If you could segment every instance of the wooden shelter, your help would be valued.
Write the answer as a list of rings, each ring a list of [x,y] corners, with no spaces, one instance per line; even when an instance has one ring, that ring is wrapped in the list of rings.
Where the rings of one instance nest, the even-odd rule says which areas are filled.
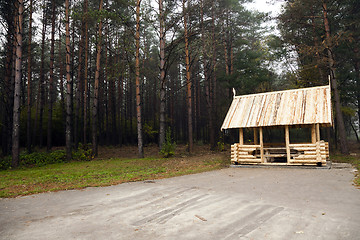
[[[326,161],[329,157],[329,152],[328,143],[320,139],[320,127],[328,127],[332,126],[331,90],[330,85],[324,86],[264,93],[240,96],[234,96],[233,100],[223,123],[221,129],[239,129],[239,143],[236,143],[231,146],[231,162],[234,164],[271,164],[294,165],[326,165]],[[311,128],[311,142],[303,143],[290,143],[290,137],[289,128]],[[264,143],[263,132],[265,128],[282,128],[285,130],[284,143]],[[244,140],[244,129],[252,129],[254,133],[253,142],[246,144]]]

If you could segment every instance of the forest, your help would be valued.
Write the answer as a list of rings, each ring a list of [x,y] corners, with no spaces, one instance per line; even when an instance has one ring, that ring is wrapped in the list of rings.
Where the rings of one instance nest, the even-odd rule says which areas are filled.
[[[326,137],[344,154],[349,154],[347,140],[359,141],[360,103],[360,2],[356,0],[284,0],[279,16],[274,17],[267,13],[251,10],[245,6],[250,0],[26,0],[0,0],[0,108],[1,156],[10,156],[12,167],[18,167],[20,151],[34,152],[44,149],[50,152],[55,147],[65,147],[68,160],[72,157],[72,151],[80,146],[89,146],[92,155],[97,156],[99,146],[137,145],[139,158],[144,157],[144,146],[155,143],[161,151],[170,141],[187,145],[187,149],[191,154],[194,144],[208,144],[213,151],[220,143],[237,141],[237,132],[221,132],[220,127],[233,97],[233,88],[237,95],[324,85],[332,84],[334,127],[326,130]],[[278,31],[274,30],[271,22],[276,22]]]

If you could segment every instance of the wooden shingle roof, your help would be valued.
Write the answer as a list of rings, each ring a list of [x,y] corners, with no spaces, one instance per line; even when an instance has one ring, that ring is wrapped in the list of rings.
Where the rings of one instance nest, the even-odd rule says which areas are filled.
[[[297,89],[239,96],[235,96],[229,109],[222,126],[221,129],[262,127],[273,126],[296,125],[304,125],[320,123],[323,126],[332,126],[331,90],[329,85],[326,86]]]

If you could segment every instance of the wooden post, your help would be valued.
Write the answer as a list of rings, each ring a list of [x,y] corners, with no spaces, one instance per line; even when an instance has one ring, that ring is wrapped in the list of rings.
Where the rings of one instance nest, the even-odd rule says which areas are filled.
[[[316,160],[320,162],[321,160],[320,142],[320,127],[318,123],[316,125]]]
[[[261,162],[263,163],[265,162],[264,155],[264,150],[263,146],[264,148],[263,141],[263,130],[261,126],[259,130],[260,138],[260,150]]]
[[[320,127],[318,123],[316,125],[316,142],[320,142]]]
[[[257,145],[258,143],[258,138],[257,129],[255,128],[253,129],[254,135],[254,145]]]
[[[316,137],[317,139],[316,134],[316,129],[315,124],[313,124],[311,130],[311,141],[314,145],[316,142]]]
[[[289,125],[285,126],[285,140],[286,146],[287,160],[288,165],[290,162],[290,145],[289,147],[290,141],[289,130],[289,126],[287,126]]]
[[[244,145],[243,130],[241,127],[239,130],[239,141],[240,145]]]

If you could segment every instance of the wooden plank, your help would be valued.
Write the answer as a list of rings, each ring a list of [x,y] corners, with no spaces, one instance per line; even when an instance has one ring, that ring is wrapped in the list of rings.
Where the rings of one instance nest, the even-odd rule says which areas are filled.
[[[239,149],[240,148],[259,148],[262,146],[260,145],[237,145]]]
[[[297,159],[295,160],[291,160],[290,163],[317,163],[321,162],[322,163],[326,163],[326,160],[320,160],[322,161],[315,160],[301,159]]]
[[[326,125],[332,125],[332,119],[330,86],[324,86],[322,87],[307,88],[282,91],[247,95],[234,97],[221,129],[234,128],[262,127],[267,126],[292,125],[303,125],[319,123]]]
[[[304,151],[304,154],[300,154],[305,156],[310,155],[315,155],[316,157],[317,152],[315,151]],[[324,151],[320,151],[320,155],[322,156],[326,156],[326,152]]]
[[[317,157],[318,155],[300,155],[296,157],[293,158],[296,159],[313,159],[318,161],[321,161],[321,159],[325,159],[326,155],[320,155],[321,156],[320,160],[317,159]]]
[[[255,163],[261,163],[261,160],[259,159],[240,159],[242,160],[238,160],[238,162],[255,162],[253,163],[257,162]]]
[[[316,151],[316,147],[289,147],[292,149],[299,151]]]
[[[240,155],[250,155],[248,151],[238,151],[237,154]]]
[[[264,154],[264,157],[285,157],[288,155],[284,154]]]
[[[289,130],[289,126],[285,126],[285,142],[286,146],[287,160],[288,164],[290,160],[290,146],[289,148],[290,141]]]
[[[317,142],[316,152],[316,156],[317,156],[316,158],[319,162],[321,160],[320,149],[320,142]]]
[[[302,143],[300,144],[289,144],[290,147],[316,147],[316,142],[315,144],[309,143]]]
[[[264,150],[263,135],[263,130],[260,126],[259,132],[260,138],[260,150],[261,162],[263,163],[265,162],[264,155]]]
[[[311,133],[311,138],[312,144],[316,144],[316,129],[315,124],[312,124]]]
[[[256,157],[252,155],[238,155],[237,158],[238,159],[240,160],[245,159],[256,159]]]
[[[254,145],[257,145],[258,143],[258,135],[257,130],[255,127],[253,131],[254,133]]]
[[[320,142],[320,126],[318,122],[316,125],[316,142]]]
[[[259,148],[254,148],[242,147],[244,148],[239,148],[236,150],[240,151],[242,151],[247,152],[254,151]]]
[[[242,145],[244,144],[243,132],[243,128],[240,128],[239,131],[239,144]]]

